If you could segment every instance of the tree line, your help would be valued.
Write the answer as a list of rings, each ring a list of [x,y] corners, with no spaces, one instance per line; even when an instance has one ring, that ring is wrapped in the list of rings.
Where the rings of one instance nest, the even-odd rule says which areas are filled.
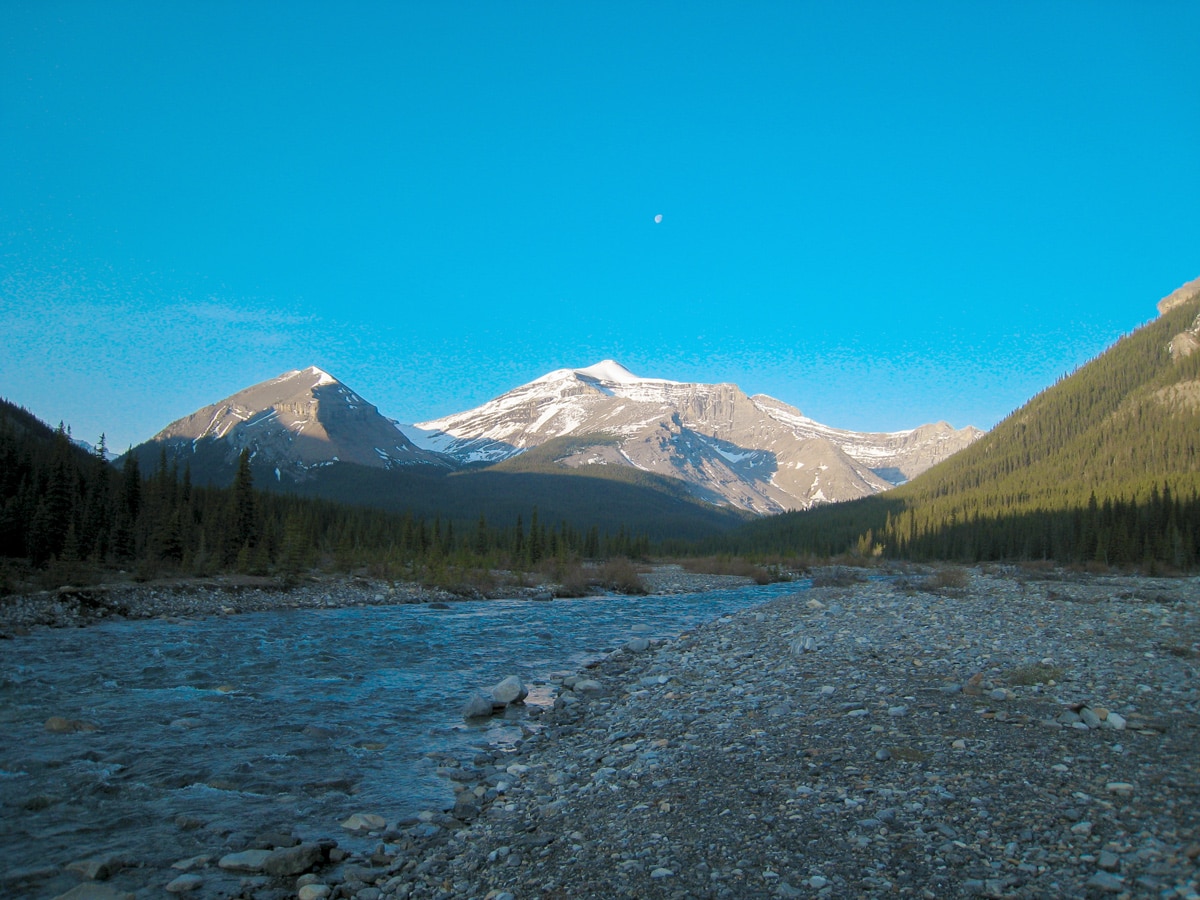
[[[64,425],[53,431],[25,412],[6,403],[0,421],[0,557],[25,561],[34,568],[116,567],[144,574],[206,575],[221,572],[293,576],[314,566],[349,571],[367,566],[376,574],[419,577],[454,567],[529,569],[550,560],[644,556],[651,551],[649,539],[622,525],[614,532],[543,521],[535,506],[511,524],[491,524],[482,514],[469,527],[435,515],[433,519],[256,489],[248,450],[240,455],[233,483],[226,487],[194,486],[189,468],[162,454],[152,472],[144,474],[136,454],[127,453],[119,470],[109,462],[103,436],[90,454],[75,444]]]

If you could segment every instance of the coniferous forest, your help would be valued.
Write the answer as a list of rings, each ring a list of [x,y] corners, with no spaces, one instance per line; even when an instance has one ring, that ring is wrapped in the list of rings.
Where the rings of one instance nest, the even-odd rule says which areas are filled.
[[[722,547],[738,552],[784,551],[824,555],[846,553],[918,560],[1053,560],[1064,564],[1139,565],[1193,568],[1200,562],[1200,355],[1171,353],[1172,337],[1197,326],[1200,301],[1192,300],[1121,339],[1109,350],[1032,399],[973,445],[897,489],[854,502],[752,523]]]
[[[259,490],[254,487],[248,454],[242,454],[232,485],[225,487],[193,486],[189,470],[161,459],[151,472],[143,472],[135,454],[127,454],[119,471],[106,459],[103,438],[92,453],[76,445],[63,425],[54,431],[25,411],[4,402],[0,417],[0,560],[9,559],[8,581],[17,561],[46,573],[45,583],[94,577],[99,569],[126,569],[146,578],[159,575],[207,575],[223,572],[292,577],[313,567],[346,571],[366,568],[378,575],[424,579],[439,583],[460,576],[464,569],[512,568],[519,571],[586,558],[646,556],[650,551],[649,539],[624,526],[613,532],[542,521],[535,507],[511,523],[490,523],[482,516],[468,525],[446,521]]]

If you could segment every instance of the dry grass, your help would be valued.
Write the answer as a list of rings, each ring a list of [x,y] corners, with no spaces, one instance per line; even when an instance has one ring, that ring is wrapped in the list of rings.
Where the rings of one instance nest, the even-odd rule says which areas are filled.
[[[835,587],[848,587],[867,581],[865,575],[856,569],[841,567],[833,567],[814,573],[812,579],[812,587],[816,588]]]
[[[755,563],[740,557],[711,556],[686,559],[681,562],[682,567],[692,574],[730,575],[752,578],[757,584],[763,585],[791,579],[784,566],[777,564],[763,564]]]
[[[1030,686],[1061,681],[1064,674],[1064,670],[1056,666],[1039,663],[1035,663],[1014,668],[1005,673],[1004,678],[1007,683],[1014,686]]]
[[[970,584],[970,574],[968,570],[955,566],[941,567],[925,579],[924,589],[936,593],[962,591],[968,588]]]

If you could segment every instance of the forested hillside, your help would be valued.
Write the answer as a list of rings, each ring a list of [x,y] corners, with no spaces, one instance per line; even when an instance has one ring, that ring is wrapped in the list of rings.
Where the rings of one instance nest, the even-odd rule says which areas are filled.
[[[168,574],[201,575],[223,572],[293,576],[314,565],[343,570],[367,566],[378,574],[441,580],[454,577],[455,567],[527,569],[545,561],[646,554],[649,538],[624,525],[579,527],[540,516],[536,506],[526,506],[509,521],[494,521],[478,516],[467,527],[437,515],[423,517],[257,490],[248,454],[242,455],[233,484],[227,487],[200,487],[164,455],[145,478],[137,454],[127,454],[119,471],[105,459],[103,437],[93,454],[75,445],[63,425],[54,431],[24,410],[0,400],[0,588],[12,589],[33,570],[48,584],[98,577],[104,570],[128,569],[143,577]]]
[[[830,553],[850,551],[919,559],[950,558],[968,560],[1050,558],[1065,561],[1118,564],[1152,562],[1179,567],[1195,567],[1200,556],[1200,352],[1186,352],[1186,343],[1174,339],[1197,330],[1200,298],[1192,298],[1117,342],[1111,349],[1034,398],[979,441],[908,484],[878,497],[748,525],[734,544],[744,548]]]

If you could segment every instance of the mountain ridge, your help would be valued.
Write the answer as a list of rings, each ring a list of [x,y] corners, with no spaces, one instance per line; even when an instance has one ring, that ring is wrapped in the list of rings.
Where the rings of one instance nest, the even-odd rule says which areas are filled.
[[[897,432],[856,432],[826,426],[804,416],[798,409],[764,394],[748,396],[736,385],[693,383],[641,377],[612,359],[583,368],[555,370],[469,410],[399,428],[420,448],[452,456],[464,464],[500,462],[555,438],[593,433],[619,436],[617,449],[605,440],[591,456],[581,451],[561,460],[566,466],[624,465],[683,479],[702,500],[727,503],[762,515],[877,493],[910,478],[978,438],[982,432],[971,427],[956,430],[942,422]]]
[[[648,479],[632,481],[655,491],[669,490],[662,477],[682,484],[694,501],[763,515],[869,495],[890,489],[976,439],[981,432],[969,427],[958,431],[943,423],[890,433],[865,433],[832,428],[805,417],[799,409],[765,395],[748,396],[736,385],[691,383],[639,376],[610,358],[580,369],[556,369],[470,410],[411,426],[396,423],[328,372],[316,366],[291,371],[249,387],[171,423],[137,450],[147,464],[160,452],[191,465],[194,478],[217,483],[228,482],[242,450],[249,451],[255,469],[281,485],[301,485],[315,479],[327,485],[365,484],[360,478],[329,478],[326,469],[351,464],[373,469],[433,468],[445,472],[496,465],[561,438],[573,438],[559,456],[538,461],[540,475],[567,474],[612,480],[619,468],[646,473]],[[363,486],[364,497],[338,495],[336,500],[370,502],[371,488]]]

